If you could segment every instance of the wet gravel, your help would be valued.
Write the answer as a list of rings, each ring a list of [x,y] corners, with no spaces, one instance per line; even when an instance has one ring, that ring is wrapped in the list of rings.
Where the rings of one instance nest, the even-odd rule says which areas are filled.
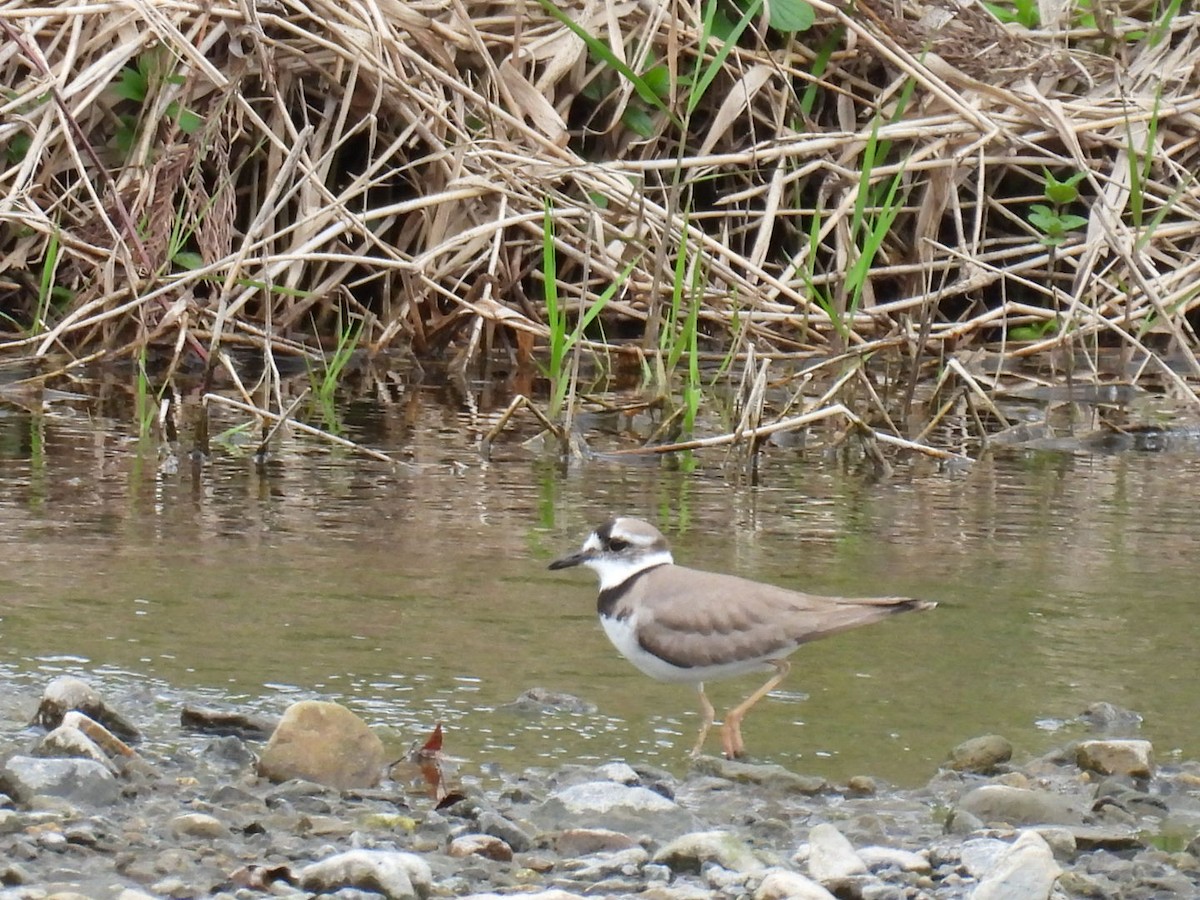
[[[62,699],[62,686],[5,685],[0,717],[9,726],[0,737],[0,900],[35,898],[366,897],[410,898],[514,894],[543,898],[636,896],[661,900],[702,898],[973,898],[977,899],[1200,897],[1200,761],[1156,760],[1150,743],[1137,737],[1137,715],[1099,703],[1077,722],[1078,739],[1039,759],[1013,760],[1011,746],[999,735],[967,736],[923,788],[900,791],[866,775],[840,785],[774,765],[701,757],[682,778],[630,760],[459,776],[433,743],[396,765],[386,765],[378,783],[337,789],[299,778],[276,782],[260,773],[284,729],[275,720],[196,702],[144,713],[108,707],[98,682],[90,708],[68,691],[64,708],[48,707],[42,689]],[[306,749],[337,767],[345,720],[325,734],[309,721],[287,737],[289,760],[303,769]],[[357,773],[362,756],[346,762]]]

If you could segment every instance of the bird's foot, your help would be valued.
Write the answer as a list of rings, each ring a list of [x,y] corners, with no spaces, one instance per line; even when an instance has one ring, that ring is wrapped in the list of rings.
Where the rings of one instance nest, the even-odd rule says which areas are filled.
[[[721,735],[723,752],[726,759],[738,759],[744,756],[745,750],[740,731],[739,723],[726,721],[721,727]]]

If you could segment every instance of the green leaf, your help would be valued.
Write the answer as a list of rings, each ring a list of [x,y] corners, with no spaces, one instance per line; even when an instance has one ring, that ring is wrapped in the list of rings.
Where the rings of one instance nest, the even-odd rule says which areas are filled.
[[[631,103],[626,106],[621,118],[623,123],[642,138],[649,138],[653,137],[655,130],[653,119],[644,108]]]
[[[642,77],[646,84],[658,97],[665,99],[669,97],[671,87],[669,70],[665,64],[658,64],[644,72]]]
[[[1076,186],[1087,174],[1083,172],[1077,172],[1061,182],[1048,170],[1044,170],[1045,178],[1044,196],[1054,204],[1060,206],[1075,202],[1079,196]]]
[[[129,115],[121,115],[114,138],[115,145],[124,156],[128,157],[135,145],[137,136],[136,129],[137,119]]]
[[[606,42],[588,32],[555,4],[554,0],[537,0],[544,10],[559,21],[580,38],[594,55],[601,60],[611,69],[617,72],[631,83],[639,96],[648,103],[658,108],[669,116],[673,124],[678,127],[682,124],[663,101],[648,85],[643,77],[637,73],[625,62],[616,56]]]
[[[198,253],[190,251],[180,251],[173,255],[172,260],[175,265],[182,269],[189,271],[193,271],[202,267],[204,263],[203,257]]]
[[[1072,231],[1080,229],[1086,226],[1089,220],[1087,218],[1071,214],[1060,214],[1059,219],[1061,225],[1065,231]]]
[[[806,31],[810,29],[815,22],[815,14],[813,8],[804,0],[768,0],[769,26],[774,30],[785,34]]]
[[[709,30],[711,35],[723,43],[728,43],[733,36],[734,28],[734,23],[726,14],[723,9],[719,8],[713,11],[710,28]]]
[[[5,152],[10,163],[18,163],[23,161],[29,150],[32,144],[32,140],[31,136],[23,132],[19,132],[10,139]]]
[[[145,100],[148,90],[148,85],[145,75],[134,67],[126,67],[121,71],[120,76],[114,86],[114,91],[122,98],[141,103]]]
[[[167,116],[176,121],[181,131],[188,135],[195,134],[203,124],[203,117],[183,107],[176,101],[172,101],[166,108]]]
[[[1063,230],[1059,217],[1049,208],[1040,204],[1033,204],[1028,219],[1032,225],[1045,235],[1054,236],[1060,235]]]

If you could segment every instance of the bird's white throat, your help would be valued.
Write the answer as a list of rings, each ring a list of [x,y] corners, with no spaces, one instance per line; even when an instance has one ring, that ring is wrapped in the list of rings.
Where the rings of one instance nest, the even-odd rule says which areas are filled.
[[[599,577],[599,587],[601,592],[618,586],[634,575],[646,569],[660,565],[673,563],[672,554],[666,549],[631,558],[615,558],[607,556],[598,556],[583,562],[585,566],[593,570]]]

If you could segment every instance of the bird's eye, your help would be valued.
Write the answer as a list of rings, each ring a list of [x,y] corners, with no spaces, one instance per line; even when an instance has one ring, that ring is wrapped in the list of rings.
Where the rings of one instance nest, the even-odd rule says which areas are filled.
[[[630,546],[628,541],[618,538],[612,538],[609,542],[609,550],[616,552],[621,552]]]

